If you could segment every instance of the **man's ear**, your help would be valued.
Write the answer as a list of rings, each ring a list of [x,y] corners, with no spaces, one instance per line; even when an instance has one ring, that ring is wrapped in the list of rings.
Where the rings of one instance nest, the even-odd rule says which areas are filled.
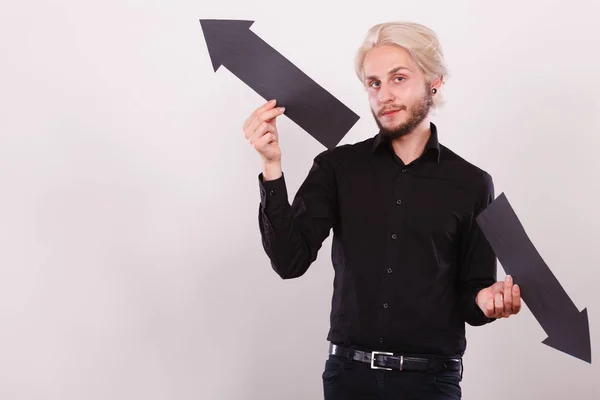
[[[444,83],[443,76],[439,76],[431,81],[430,88],[430,90],[437,89],[437,92],[439,92],[441,88],[441,87]]]

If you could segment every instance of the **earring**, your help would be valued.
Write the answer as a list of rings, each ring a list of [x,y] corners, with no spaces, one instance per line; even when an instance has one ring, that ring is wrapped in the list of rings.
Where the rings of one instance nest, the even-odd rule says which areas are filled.
[[[433,94],[436,94],[437,93],[437,89],[435,88],[432,89]]]

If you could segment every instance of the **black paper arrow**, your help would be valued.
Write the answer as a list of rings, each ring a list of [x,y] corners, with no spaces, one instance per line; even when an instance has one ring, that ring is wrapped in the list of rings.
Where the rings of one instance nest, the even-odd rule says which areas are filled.
[[[286,108],[285,114],[327,148],[335,147],[358,120],[359,116],[352,111],[249,29],[254,21],[201,19],[200,21],[215,73],[221,65],[225,67],[260,95],[267,100],[276,99],[278,105]]]
[[[523,300],[548,336],[542,343],[587,362],[591,364],[591,345],[587,309],[580,312],[533,245],[503,192],[477,217],[477,221],[507,274],[511,275],[516,283],[520,286]]]

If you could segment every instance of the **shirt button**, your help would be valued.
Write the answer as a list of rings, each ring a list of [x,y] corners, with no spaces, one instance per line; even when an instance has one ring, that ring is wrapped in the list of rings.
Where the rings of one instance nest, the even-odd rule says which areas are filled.
[[[388,274],[391,274],[393,270],[391,269],[393,268],[388,268],[387,271]]]
[[[395,233],[391,235],[392,239],[396,239],[397,237],[397,236]]]
[[[383,307],[387,309],[389,307],[388,303],[384,303],[383,306]]]
[[[403,201],[399,199],[395,202],[400,205],[402,202]]]
[[[380,343],[383,343],[384,342],[384,338],[382,337],[380,337],[379,340]]]
[[[401,171],[402,173],[403,171],[403,173],[407,171],[406,167],[405,169],[404,167]]]

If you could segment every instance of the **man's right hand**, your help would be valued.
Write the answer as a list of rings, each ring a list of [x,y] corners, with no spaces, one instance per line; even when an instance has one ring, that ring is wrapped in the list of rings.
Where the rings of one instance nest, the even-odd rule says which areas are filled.
[[[278,140],[278,133],[276,123],[276,118],[286,110],[282,107],[275,107],[276,101],[272,100],[257,108],[247,119],[243,125],[243,130],[246,138],[261,156],[264,163],[264,178],[267,180],[276,178],[280,175],[281,165],[281,152]]]

